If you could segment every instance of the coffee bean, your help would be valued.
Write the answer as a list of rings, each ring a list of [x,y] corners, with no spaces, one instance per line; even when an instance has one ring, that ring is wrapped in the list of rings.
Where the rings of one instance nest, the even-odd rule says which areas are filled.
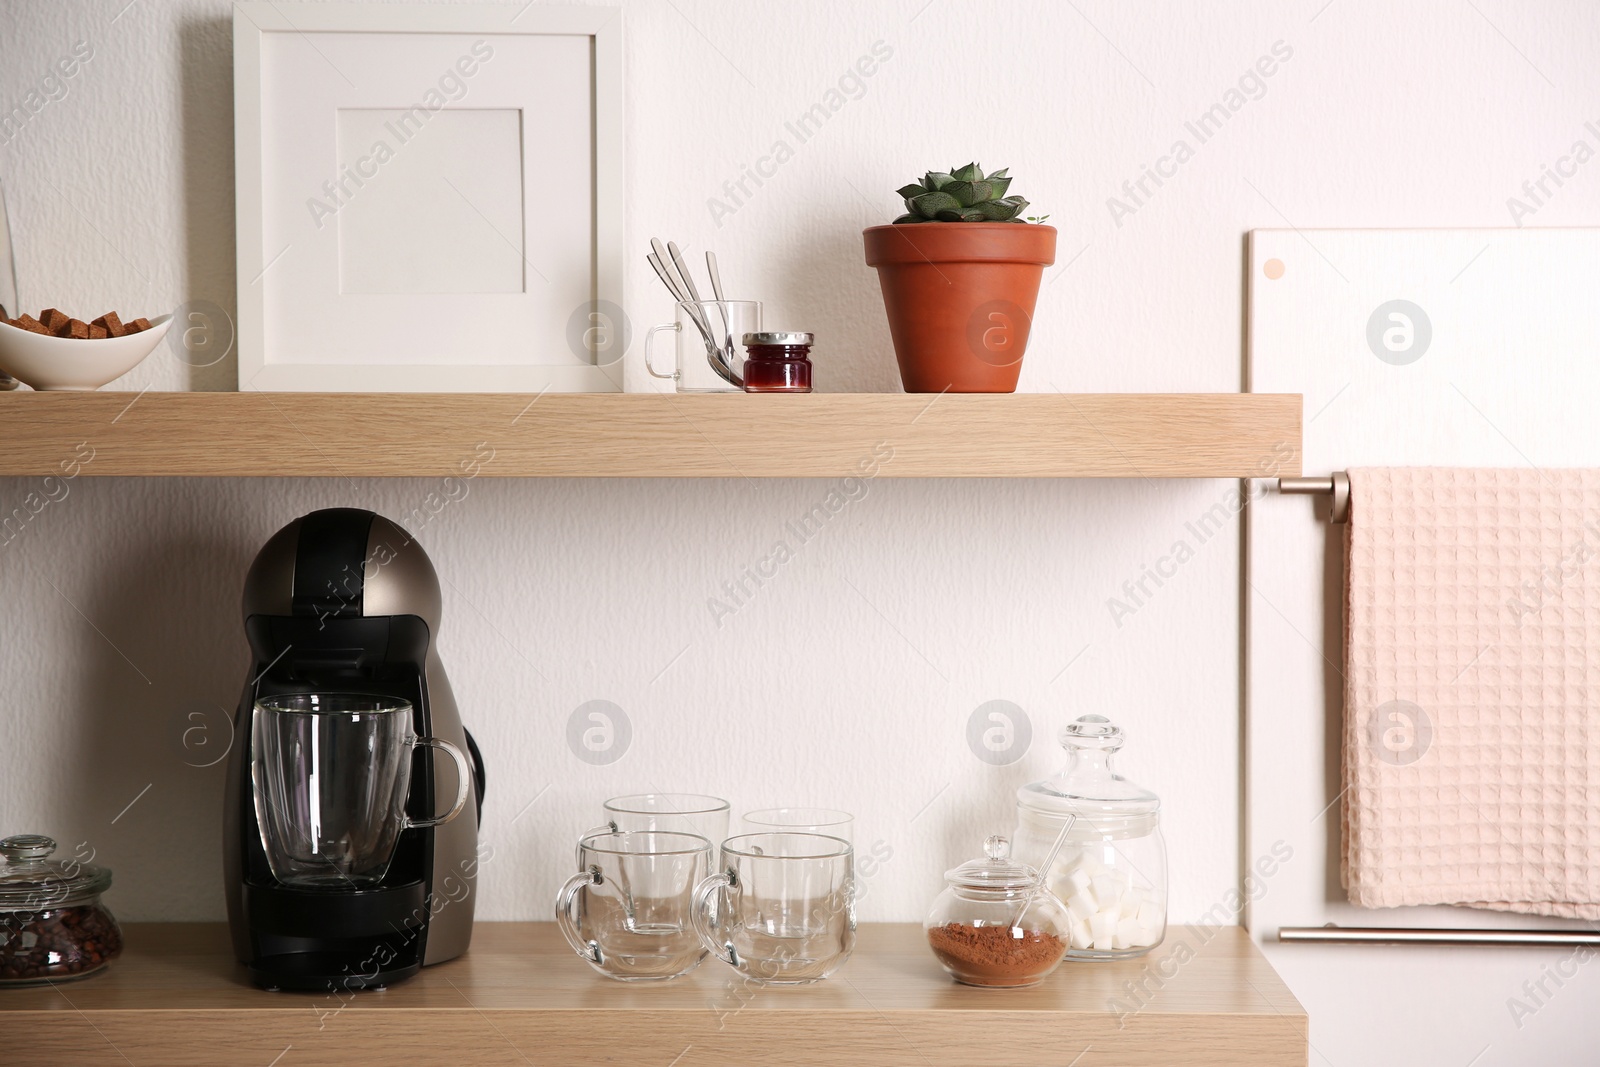
[[[97,903],[35,912],[0,914],[0,983],[71,977],[97,969],[120,954],[122,946],[121,931],[112,915]]]

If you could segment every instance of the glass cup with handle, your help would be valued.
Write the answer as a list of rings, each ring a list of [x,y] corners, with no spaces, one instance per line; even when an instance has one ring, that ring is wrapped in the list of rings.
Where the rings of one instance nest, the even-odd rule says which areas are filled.
[[[578,846],[580,872],[566,881],[555,903],[555,919],[573,950],[602,974],[623,981],[665,980],[677,977],[695,968],[707,955],[692,922],[695,887],[708,875],[713,845],[700,835],[665,831],[604,832],[584,836]]]
[[[675,305],[674,323],[653,326],[647,331],[645,349],[646,369],[653,377],[675,381],[677,392],[742,392],[743,339],[744,333],[756,333],[762,330],[762,305],[760,301],[737,300],[702,300],[681,302]],[[667,374],[656,368],[651,358],[655,337],[662,332],[675,332],[675,364]],[[726,380],[715,368],[714,362],[721,360],[733,381]]]
[[[841,838],[818,834],[783,832],[738,835],[722,842],[719,871],[703,881],[694,893],[693,920],[702,945],[752,981],[767,984],[807,984],[830,976],[849,959],[856,939],[852,845]]]
[[[284,885],[309,888],[361,888],[383,880],[402,830],[436,826],[454,819],[464,808],[472,786],[466,758],[457,746],[438,738],[418,738],[412,730],[413,708],[408,700],[385,696],[313,693],[262,698],[255,703],[252,727],[252,773],[257,819],[266,856],[274,877]],[[457,772],[457,794],[450,810],[434,818],[412,819],[405,813],[412,773],[412,750],[421,745],[450,754]]]
[[[742,818],[747,832],[795,832],[819,834],[837,837],[853,844],[854,815],[841,810],[811,807],[781,807],[752,811],[745,814]]]
[[[584,837],[603,832],[668,831],[692,833],[707,838],[715,848],[729,834],[730,802],[715,796],[685,793],[647,793],[613,797],[603,803],[604,823],[585,832]]]

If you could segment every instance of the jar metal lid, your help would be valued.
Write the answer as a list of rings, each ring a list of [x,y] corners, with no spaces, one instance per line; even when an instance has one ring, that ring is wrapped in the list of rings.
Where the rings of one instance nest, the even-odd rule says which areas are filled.
[[[0,911],[28,911],[67,906],[93,898],[111,886],[111,873],[108,869],[72,859],[63,861],[50,858],[57,846],[55,840],[42,835],[23,834],[0,839],[0,857],[5,861],[0,866]]]
[[[744,334],[742,340],[743,345],[810,345],[814,343],[814,334],[809,332],[754,332]]]

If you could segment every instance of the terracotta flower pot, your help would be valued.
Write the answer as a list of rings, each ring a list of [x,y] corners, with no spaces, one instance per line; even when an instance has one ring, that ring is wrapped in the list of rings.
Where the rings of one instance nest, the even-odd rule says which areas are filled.
[[[903,383],[907,392],[1014,392],[1018,380],[1044,267],[1054,262],[1057,233],[1054,227],[1035,224],[950,222],[872,226],[864,231],[866,262],[877,268]]]

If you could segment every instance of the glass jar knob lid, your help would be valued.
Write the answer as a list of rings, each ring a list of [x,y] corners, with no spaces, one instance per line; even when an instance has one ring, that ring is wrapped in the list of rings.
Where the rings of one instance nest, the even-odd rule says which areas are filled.
[[[15,863],[44,858],[50,855],[56,849],[56,841],[43,835],[22,834],[0,839],[0,853],[8,862]]]
[[[946,872],[946,879],[950,884],[970,888],[996,890],[1025,889],[1034,886],[1038,880],[1038,873],[1035,868],[1010,858],[1010,841],[1004,836],[996,835],[988,837],[984,844],[985,856],[962,864]]]
[[[94,896],[109,887],[112,875],[108,870],[74,858],[64,861],[51,858],[57,846],[53,839],[43,835],[23,834],[0,839],[0,856],[5,860],[0,865],[0,909],[36,909],[66,905]]]
[[[1021,787],[1018,791],[1018,802],[1029,808],[1051,814],[1076,814],[1084,816],[1152,816],[1159,810],[1160,800],[1156,794],[1114,772],[1112,758],[1123,746],[1126,737],[1120,727],[1103,716],[1091,714],[1082,716],[1059,731],[1059,741],[1070,757],[1068,765],[1055,777]]]

